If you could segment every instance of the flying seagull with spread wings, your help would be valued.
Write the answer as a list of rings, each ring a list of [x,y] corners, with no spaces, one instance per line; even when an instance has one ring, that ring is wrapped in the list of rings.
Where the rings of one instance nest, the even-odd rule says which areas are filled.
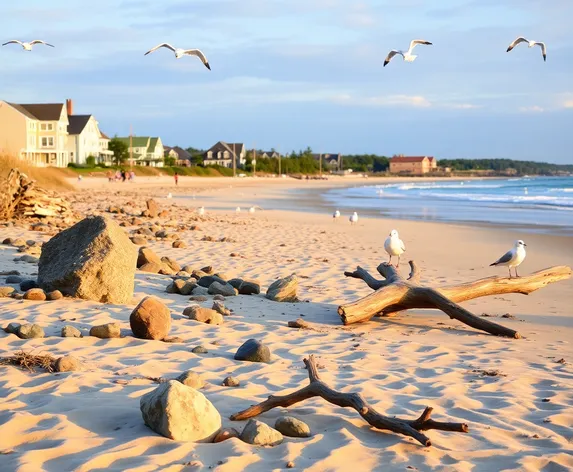
[[[518,240],[514,243],[514,247],[506,253],[495,262],[489,265],[492,266],[507,266],[509,271],[509,276],[511,279],[511,268],[515,268],[516,277],[520,277],[517,272],[517,268],[524,260],[526,256],[526,251],[525,249],[526,245],[523,240]]]
[[[22,46],[24,50],[28,51],[32,51],[32,47],[37,44],[40,44],[45,45],[50,47],[54,47],[54,46],[42,40],[34,40],[30,42],[24,42],[17,40],[11,40],[1,45],[5,46],[9,44],[18,44]]]
[[[543,42],[530,41],[523,37],[519,37],[513,41],[509,46],[506,52],[510,52],[513,48],[519,44],[524,42],[527,43],[529,48],[533,48],[535,46],[540,46],[542,54],[544,61],[546,61],[547,54],[545,53],[547,52],[545,43]]]
[[[412,52],[416,45],[420,44],[425,45],[432,45],[432,43],[428,41],[424,40],[412,40],[410,44],[409,49],[405,52],[401,50],[391,50],[386,58],[384,63],[384,67],[391,61],[393,57],[397,55],[401,55],[404,61],[409,62],[413,62],[417,57],[417,55],[413,55]]]
[[[144,55],[147,55],[153,52],[162,47],[169,49],[175,53],[176,60],[186,55],[193,56],[197,56],[210,71],[211,69],[209,63],[206,57],[203,52],[198,49],[190,49],[186,50],[181,48],[176,48],[171,45],[167,43],[161,43],[155,47],[145,53]]]

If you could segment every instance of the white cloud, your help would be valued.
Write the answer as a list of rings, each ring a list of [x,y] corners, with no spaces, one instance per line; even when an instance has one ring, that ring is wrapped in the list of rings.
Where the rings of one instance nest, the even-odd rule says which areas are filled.
[[[343,105],[370,107],[407,107],[426,108],[432,106],[432,104],[429,100],[422,96],[397,95],[381,96],[355,96],[345,93],[331,96],[331,102]]]
[[[525,113],[540,113],[545,111],[545,109],[539,106],[536,105],[534,106],[520,107],[519,110],[520,112]]]
[[[571,99],[563,102],[563,107],[566,108],[573,108],[573,99]]]

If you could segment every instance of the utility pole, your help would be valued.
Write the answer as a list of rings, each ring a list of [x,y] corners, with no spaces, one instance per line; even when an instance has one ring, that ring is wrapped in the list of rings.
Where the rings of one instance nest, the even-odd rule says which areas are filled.
[[[253,165],[253,169],[254,177],[256,177],[256,144],[255,142],[253,149],[253,159],[252,161]]]
[[[278,149],[278,171],[279,177],[282,177],[281,168],[281,159],[280,146]]]
[[[132,126],[130,123],[130,169],[132,169],[133,165],[133,154],[132,137],[133,133],[132,130]]]
[[[235,143],[233,143],[233,177],[236,177],[236,158]]]
[[[322,177],[322,153],[320,153],[319,156],[319,176]]]

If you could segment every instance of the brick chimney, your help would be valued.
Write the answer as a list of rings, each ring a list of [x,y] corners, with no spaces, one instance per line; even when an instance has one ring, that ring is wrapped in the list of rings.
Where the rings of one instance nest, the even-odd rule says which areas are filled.
[[[73,115],[73,103],[72,99],[66,99],[66,104],[67,112],[68,116]]]

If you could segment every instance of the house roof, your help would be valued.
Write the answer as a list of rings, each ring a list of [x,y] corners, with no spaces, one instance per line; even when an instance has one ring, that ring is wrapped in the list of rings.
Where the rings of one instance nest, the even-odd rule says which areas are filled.
[[[430,161],[434,159],[433,157],[425,156],[396,156],[391,158],[391,162],[398,163],[412,163],[421,162],[425,159],[428,158]]]
[[[339,154],[337,153],[321,153],[323,154],[317,153],[313,153],[312,156],[314,159],[318,161],[319,160],[321,155],[322,155],[322,159],[325,160],[337,159],[339,158]]]
[[[158,143],[159,139],[160,138],[153,137],[149,139],[148,153],[149,152],[154,152]]]
[[[64,104],[16,104],[8,103],[13,107],[28,117],[34,119],[42,121],[58,121],[60,118]]]
[[[81,134],[84,129],[89,121],[92,115],[69,115],[68,118],[69,122],[67,130],[70,135],[77,135]]]
[[[140,148],[143,147],[147,148],[148,147],[150,138],[148,137],[132,136],[131,139],[131,143],[134,148],[136,147]],[[126,143],[129,147],[130,143],[130,137],[120,137],[116,139],[118,139]]]
[[[104,133],[100,130],[100,138],[105,139],[109,139],[107,140],[111,139]]]
[[[177,154],[180,160],[187,160],[191,159],[191,154],[186,150],[178,146],[176,146],[172,148]]]
[[[211,151],[212,152],[226,151],[230,153],[231,157],[233,154],[233,146],[235,149],[235,153],[240,154],[244,147],[244,143],[227,143],[219,140],[216,144],[206,151],[205,156],[207,156],[207,152]],[[213,159],[217,159],[215,156]]]

